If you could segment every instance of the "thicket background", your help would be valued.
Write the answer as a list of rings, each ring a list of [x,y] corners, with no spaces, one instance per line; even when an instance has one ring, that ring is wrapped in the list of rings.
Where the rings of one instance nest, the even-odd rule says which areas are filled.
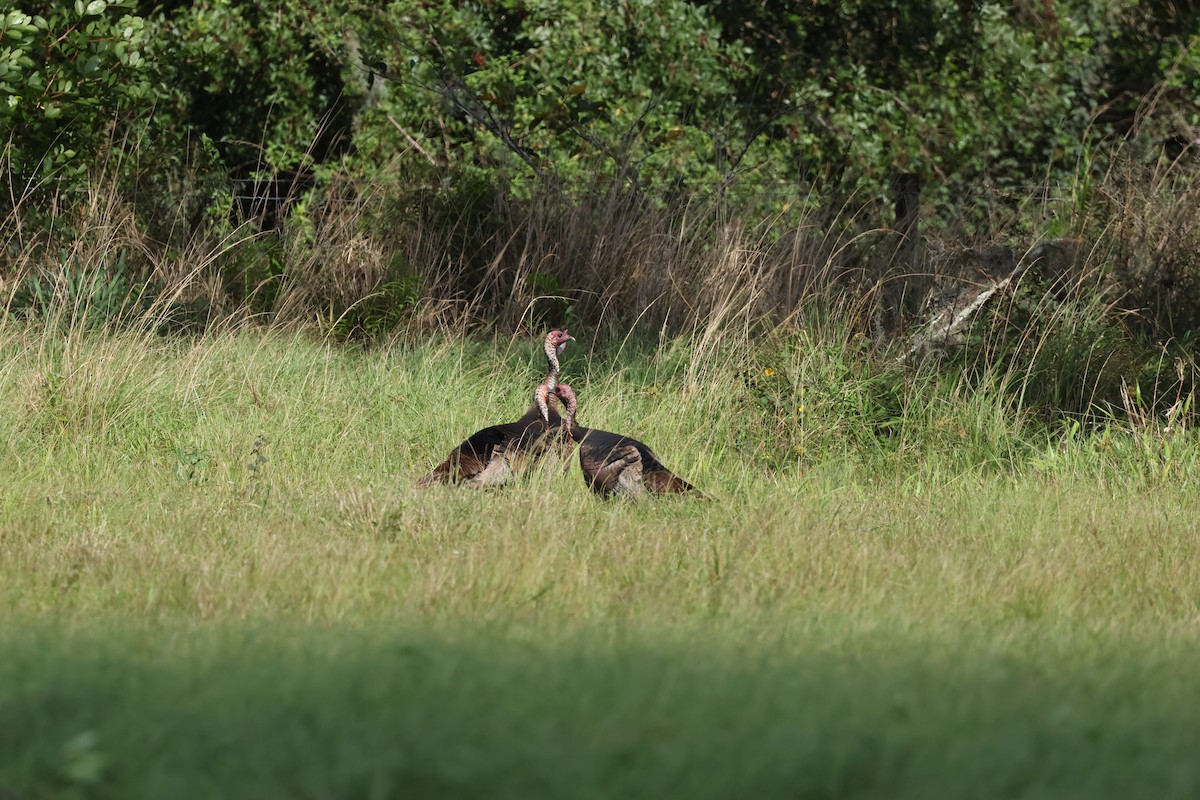
[[[1200,317],[1195,139],[1200,133],[1200,17],[1189,3],[1112,0],[976,2],[568,2],[557,0],[248,3],[246,1],[20,3],[0,15],[0,122],[5,128],[2,271],[9,313],[37,316],[64,302],[107,320],[154,307],[163,330],[192,329],[229,317],[311,326],[339,337],[372,339],[429,328],[507,331],[550,324],[643,325],[675,331],[819,327],[893,356],[939,301],[1054,249],[951,355],[950,368],[968,374],[998,364],[1021,375],[1016,392],[1029,405],[1050,414],[1129,410],[1131,397],[1166,409],[1190,394],[1194,332]],[[906,172],[922,180],[919,238],[907,241],[893,230],[892,180]]]

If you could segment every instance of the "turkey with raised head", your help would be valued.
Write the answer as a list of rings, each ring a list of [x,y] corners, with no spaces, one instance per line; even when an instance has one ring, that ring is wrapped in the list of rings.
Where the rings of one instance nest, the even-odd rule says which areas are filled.
[[[692,485],[666,468],[649,446],[628,436],[578,425],[575,420],[578,403],[576,394],[569,385],[558,383],[555,390],[564,407],[562,427],[568,439],[578,444],[580,464],[585,481],[592,490],[603,496],[624,495],[639,498],[648,494],[678,494],[689,493],[704,498],[703,494]],[[547,425],[553,426],[547,417]]]
[[[543,455],[551,444],[552,432],[558,430],[561,422],[556,406],[560,356],[567,342],[574,339],[564,330],[552,330],[545,339],[544,347],[549,369],[547,377],[535,390],[533,402],[521,418],[513,422],[490,426],[477,431],[455,448],[446,459],[418,481],[418,486],[429,486],[440,483],[457,483],[474,487],[494,486],[505,482],[522,462],[530,463]]]

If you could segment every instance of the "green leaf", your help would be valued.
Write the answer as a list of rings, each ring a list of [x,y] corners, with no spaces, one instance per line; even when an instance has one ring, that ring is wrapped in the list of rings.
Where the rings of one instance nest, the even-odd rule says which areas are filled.
[[[86,7],[84,14],[90,16],[96,16],[102,14],[106,9],[108,4],[103,0],[91,0]]]

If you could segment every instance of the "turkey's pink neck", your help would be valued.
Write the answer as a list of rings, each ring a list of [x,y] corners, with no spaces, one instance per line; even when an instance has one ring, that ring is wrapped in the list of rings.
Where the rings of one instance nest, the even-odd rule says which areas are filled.
[[[572,388],[566,384],[558,384],[555,389],[555,393],[562,401],[564,405],[564,421],[568,434],[568,438],[573,438],[573,434],[574,420],[577,409],[577,398]]]
[[[548,363],[549,373],[545,382],[549,387],[550,392],[554,392],[557,385],[558,379],[560,372],[560,363],[558,357],[558,348],[552,340],[548,337],[544,344],[544,350]]]
[[[544,422],[549,426],[549,413],[552,402],[556,402],[555,389],[548,382],[539,385],[535,390],[535,403]]]

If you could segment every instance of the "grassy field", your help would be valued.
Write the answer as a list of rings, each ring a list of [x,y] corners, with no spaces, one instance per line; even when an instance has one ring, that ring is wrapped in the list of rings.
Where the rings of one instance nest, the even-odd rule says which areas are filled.
[[[887,383],[856,370],[851,349],[809,339],[725,341],[579,336],[563,375],[580,392],[583,423],[640,436],[713,501],[604,502],[587,494],[576,464],[544,463],[527,481],[496,491],[414,488],[414,481],[476,427],[518,417],[544,369],[534,340],[447,340],[353,350],[297,334],[246,330],[167,340],[133,333],[75,333],[0,323],[0,609],[0,797],[511,797],[951,796],[1194,797],[1200,782],[1192,747],[1200,720],[1192,686],[1200,662],[1199,441],[1179,424],[1044,427],[1025,417],[1003,391],[908,375]]]

